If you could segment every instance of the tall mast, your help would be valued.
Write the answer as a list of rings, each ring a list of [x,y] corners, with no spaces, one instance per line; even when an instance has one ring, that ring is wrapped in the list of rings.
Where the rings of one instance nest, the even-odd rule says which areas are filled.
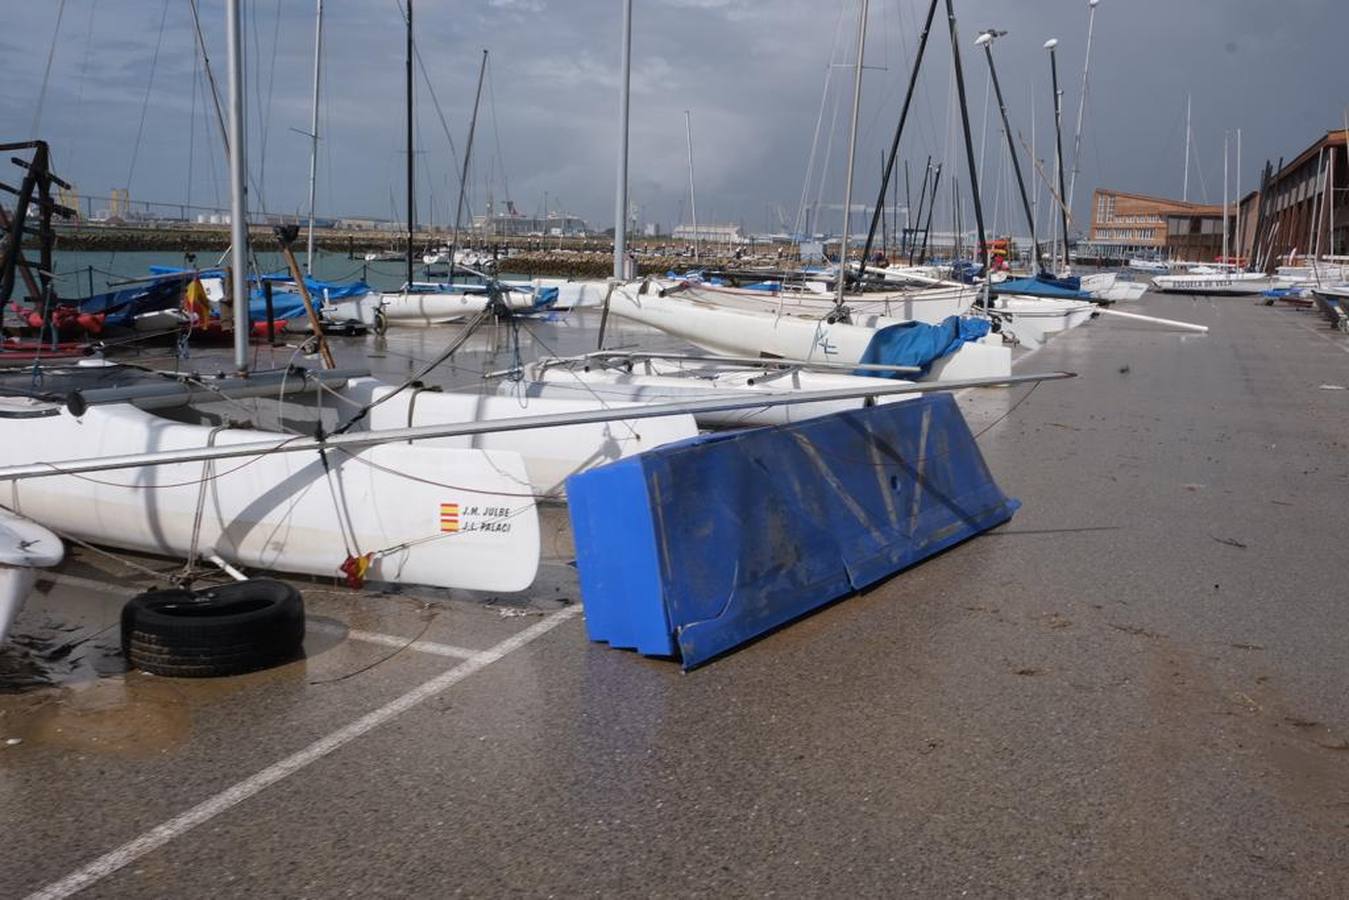
[[[866,30],[869,7],[869,0],[861,0],[859,15],[856,64],[855,71],[852,114],[846,173],[842,231],[840,246],[836,304],[840,306],[843,304],[847,275],[846,267],[856,144],[859,120],[861,91],[864,61]]]
[[[983,304],[986,313],[990,303],[990,249],[987,242],[978,174],[969,119],[964,75],[959,50],[957,23],[952,0],[945,0],[946,7],[958,98],[961,115],[972,196],[976,220],[979,251],[983,258],[984,276]]]
[[[1068,209],[1065,205],[1065,179],[1061,129],[1062,121],[1062,94],[1059,89],[1056,56],[1057,39],[1052,39],[1044,45],[1050,52],[1052,85],[1054,94],[1055,133],[1056,143],[1056,165],[1059,193],[1058,201],[1062,231],[1063,269],[1067,269],[1069,264]]]
[[[488,56],[488,50],[484,48],[480,65],[480,69],[462,166],[459,191],[453,228],[449,265],[449,281],[453,283],[455,275],[455,259],[459,245],[459,238],[471,157],[474,142],[481,95],[483,87]]]
[[[235,369],[241,375],[246,375],[248,370],[249,291],[247,272],[248,238],[246,200],[244,84],[241,0],[228,0],[227,11],[228,92],[229,108],[228,123],[229,133],[231,224],[231,281],[234,312],[234,331]]]
[[[903,106],[890,149],[888,160],[884,165],[876,210],[873,215],[859,267],[859,278],[865,277],[865,269],[874,239],[877,223],[877,217],[884,205],[886,190],[893,173],[903,131],[906,123],[932,24],[935,16],[938,0],[931,0],[930,6],[919,42]]]
[[[615,209],[613,277],[620,280],[625,278],[626,234],[626,220],[628,189],[628,170],[630,93],[632,0],[623,0],[621,68],[619,112],[620,126]]]
[[[1242,195],[1241,190],[1241,150],[1242,138],[1241,129],[1237,128],[1237,135],[1235,184],[1236,222],[1235,236],[1236,240],[1236,255],[1240,257],[1244,256],[1243,237],[1243,218],[1241,210]]]
[[[992,56],[991,47],[996,38],[1006,33],[991,29],[982,33],[976,40],[976,46],[984,48],[996,99],[999,107],[1004,130],[1025,216],[1029,227],[1033,250],[1034,263],[1037,271],[1041,268],[1040,253],[1034,218],[1030,205],[1015,143],[1011,130],[1003,97]]]
[[[415,223],[414,200],[414,164],[413,75],[413,0],[407,0],[406,37],[406,78],[405,82],[406,118],[406,206],[407,210],[406,263],[406,291],[411,292],[414,280],[413,265],[413,252]]]
[[[1183,201],[1188,202],[1188,189],[1190,166],[1191,128],[1191,96],[1187,94],[1185,162],[1183,181]]]
[[[316,13],[313,94],[310,136],[311,140],[311,153],[308,198],[308,227],[305,272],[312,275],[313,269],[315,206],[319,115],[323,6],[323,0],[317,0]]]
[[[1225,131],[1222,135],[1222,262],[1228,262],[1228,140],[1230,133]]]
[[[1089,22],[1081,92],[1074,139],[1073,156],[1073,167],[1068,189],[1067,204],[1071,211],[1075,195],[1075,186],[1079,170],[1081,139],[1088,88],[1089,67],[1094,31],[1094,21],[1096,8],[1100,0],[1089,0]]]
[[[700,248],[696,209],[696,194],[694,176],[693,145],[691,134],[691,115],[689,110],[685,110],[686,130],[690,192],[690,206],[693,229],[694,257],[695,263],[700,257]]]

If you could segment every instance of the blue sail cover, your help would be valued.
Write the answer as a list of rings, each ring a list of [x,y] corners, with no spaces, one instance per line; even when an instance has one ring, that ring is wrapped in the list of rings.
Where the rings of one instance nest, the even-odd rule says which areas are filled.
[[[569,477],[567,489],[587,631],[592,640],[657,656],[679,656],[685,668],[696,666],[820,607],[858,591],[1010,519],[1020,504],[1004,495],[994,481],[952,395],[936,394],[904,402],[836,413],[782,426],[725,432],[666,445]]]
[[[174,308],[179,305],[182,291],[182,279],[162,279],[135,287],[93,295],[73,302],[81,313],[105,314],[104,324],[109,327],[130,327],[136,315]]]
[[[990,332],[989,320],[973,317],[949,316],[936,325],[914,321],[906,322],[877,330],[858,363],[920,367],[925,374],[934,361],[956,351],[962,343],[979,340]],[[877,377],[877,371],[858,369],[853,374]],[[896,372],[881,377],[901,377]]]
[[[1058,278],[1044,273],[1034,277],[1011,279],[991,285],[990,290],[994,293],[1001,294],[1006,293],[1065,299],[1091,300],[1091,295],[1081,292],[1081,283],[1079,277]]]
[[[272,283],[278,287],[273,292],[273,316],[276,321],[306,317],[303,301],[297,291],[293,290],[294,280],[288,272],[265,273],[261,279],[250,277],[250,283],[257,285],[260,280]],[[363,296],[372,289],[364,281],[340,282],[326,281],[306,276],[305,284],[316,311],[322,309],[325,302]],[[224,278],[224,270],[218,268],[195,270],[179,267],[152,265],[150,271],[152,275],[169,277],[193,274],[205,278]],[[250,291],[249,312],[251,322],[265,322],[267,317],[265,294],[259,286]]]
[[[305,284],[317,309],[321,307],[324,300],[337,300],[363,296],[371,290],[370,286],[362,280],[345,282],[327,281],[306,275]],[[224,278],[225,272],[220,268],[194,270],[185,268],[159,265],[151,265],[149,269],[152,275],[182,275],[196,272],[199,278]],[[275,272],[262,275],[261,280],[284,285],[294,285],[294,280],[288,272]],[[254,288],[255,298],[262,298],[261,289]],[[249,281],[256,284],[260,279],[251,276]]]

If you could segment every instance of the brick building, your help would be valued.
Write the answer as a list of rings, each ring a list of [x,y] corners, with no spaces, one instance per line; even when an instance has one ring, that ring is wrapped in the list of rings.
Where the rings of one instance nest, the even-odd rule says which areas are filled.
[[[1267,165],[1263,199],[1259,190],[1241,199],[1236,220],[1241,223],[1240,253],[1271,269],[1287,256],[1338,255],[1349,253],[1349,153],[1346,131],[1337,129],[1326,133],[1292,160],[1276,169]]]
[[[1130,256],[1155,254],[1173,258],[1197,260],[1213,258],[1222,251],[1222,207],[1099,188],[1094,193],[1090,241],[1096,247],[1110,249],[1110,254],[1124,259]]]

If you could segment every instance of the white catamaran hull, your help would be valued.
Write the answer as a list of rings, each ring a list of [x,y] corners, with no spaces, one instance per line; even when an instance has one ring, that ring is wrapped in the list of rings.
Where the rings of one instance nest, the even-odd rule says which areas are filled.
[[[869,382],[891,385],[905,382],[850,375],[799,370],[727,369],[709,365],[652,359],[638,366],[634,372],[611,368],[586,370],[561,366],[535,367],[522,388],[530,399],[601,397],[608,402],[652,403],[686,402],[760,393],[776,395],[795,392],[865,387]],[[787,424],[826,414],[859,408],[876,403],[903,402],[912,396],[902,395],[880,398],[814,402],[757,409],[710,412],[697,415],[698,424],[707,427],[737,427]],[[501,391],[522,389],[503,384]]]
[[[859,323],[859,317],[883,317],[896,321],[916,321],[935,324],[952,315],[966,315],[979,297],[978,290],[967,286],[946,284],[913,291],[875,292],[847,295],[845,304],[851,312],[854,323]],[[728,307],[763,312],[781,312],[818,318],[829,315],[836,308],[834,295],[800,291],[770,292],[728,288],[694,287],[681,292],[680,296]],[[864,320],[859,324],[872,324]]]
[[[858,363],[878,329],[901,322],[876,315],[868,318],[869,327],[855,324],[829,323],[825,320],[723,307],[674,296],[661,298],[653,287],[648,294],[640,294],[635,284],[616,287],[609,304],[612,314],[653,327],[714,353],[744,356],[770,356],[795,360]],[[965,343],[955,352],[932,363],[928,380],[1003,377],[1011,374],[1011,350],[1000,343]]]
[[[459,291],[441,291],[385,293],[371,292],[359,297],[332,303],[325,308],[325,316],[337,320],[356,319],[368,325],[376,324],[377,313],[381,313],[389,324],[428,326],[458,322],[471,317],[486,308],[489,298],[485,291],[478,289],[473,292]],[[531,292],[508,290],[502,295],[510,309],[527,310],[532,308],[534,300]]]
[[[515,483],[513,490],[549,494],[559,491],[568,476],[667,443],[697,435],[697,425],[691,415],[672,416],[593,423],[435,439],[419,442],[417,446],[483,450],[519,453],[527,478]],[[637,400],[610,402],[611,398],[577,393],[562,398],[533,396],[522,384],[504,382],[501,396],[451,392],[405,390],[370,410],[368,421],[370,431],[459,422],[492,421],[531,416],[634,406]],[[386,397],[395,389],[385,383],[369,378],[351,381],[340,393],[362,404]]]
[[[510,452],[387,444],[355,452],[329,451],[326,464],[315,454],[278,454],[208,463],[183,463],[110,471],[93,476],[58,476],[12,481],[0,486],[3,504],[38,523],[94,543],[178,557],[215,552],[233,564],[289,573],[336,577],[349,555],[375,553],[367,577],[373,581],[498,591],[521,591],[533,583],[540,547],[537,514],[523,460]],[[61,406],[7,398],[0,402],[0,426],[11,432],[0,444],[0,466],[79,457],[98,457],[254,442],[274,437],[280,445],[287,435],[177,423],[122,403],[91,407],[78,419]]]

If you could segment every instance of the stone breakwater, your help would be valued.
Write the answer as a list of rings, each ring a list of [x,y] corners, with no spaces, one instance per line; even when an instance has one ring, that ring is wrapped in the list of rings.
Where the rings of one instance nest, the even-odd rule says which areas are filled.
[[[506,238],[486,242],[475,240],[472,247],[486,255],[500,254],[499,270],[519,275],[582,278],[606,278],[612,273],[612,241],[606,238],[566,239]],[[86,227],[57,229],[56,249],[68,251],[145,251],[175,253],[225,251],[229,245],[229,230],[222,227]],[[338,232],[326,230],[316,232],[316,246],[323,251],[347,253],[359,262],[367,252],[386,252],[403,248],[407,239],[385,232]],[[696,266],[688,248],[658,241],[644,241],[632,244],[639,274],[645,275],[692,269]],[[753,256],[702,253],[697,267],[728,269],[756,266],[796,266],[795,247],[759,247]],[[444,245],[450,239],[443,233],[427,232],[414,235],[415,261],[421,266],[421,255],[427,247]],[[252,227],[249,240],[257,251],[273,251],[279,246],[270,228]],[[304,242],[303,230],[297,242],[297,250]]]

